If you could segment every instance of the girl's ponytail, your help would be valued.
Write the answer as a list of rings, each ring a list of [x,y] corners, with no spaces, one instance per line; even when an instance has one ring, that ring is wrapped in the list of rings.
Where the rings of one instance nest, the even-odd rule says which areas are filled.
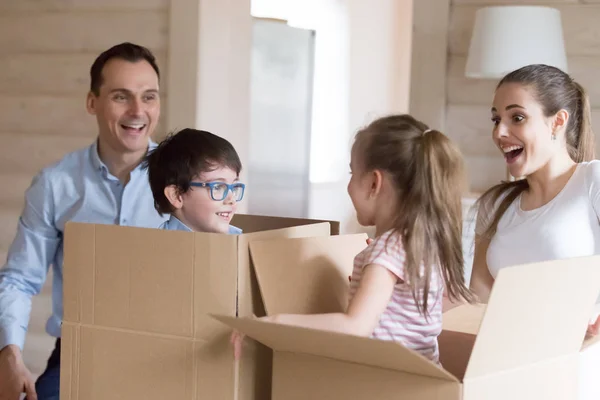
[[[432,238],[431,248],[436,249],[437,260],[432,260],[440,265],[443,277],[447,284],[447,290],[450,298],[472,300],[472,295],[464,282],[464,259],[462,247],[462,230],[463,226],[462,209],[462,197],[466,190],[467,184],[463,157],[457,146],[444,134],[436,130],[426,130],[422,137],[423,159],[418,161],[417,169],[423,180],[424,200],[423,208],[428,210],[426,236]]]
[[[429,311],[428,295],[432,274],[438,272],[432,268],[439,268],[439,273],[444,280],[450,298],[472,301],[473,297],[467,288],[464,277],[464,263],[462,247],[462,197],[466,184],[465,170],[462,156],[456,145],[446,136],[438,131],[430,129],[424,124],[409,115],[394,115],[376,120],[364,129],[358,132],[354,146],[360,151],[360,160],[366,172],[376,170],[384,171],[389,175],[398,195],[392,228],[401,236],[405,254],[404,273],[419,311],[427,317]]]

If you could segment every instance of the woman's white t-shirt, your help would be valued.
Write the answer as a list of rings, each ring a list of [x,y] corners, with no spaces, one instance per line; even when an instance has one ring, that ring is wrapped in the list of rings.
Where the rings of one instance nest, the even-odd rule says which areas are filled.
[[[553,199],[542,207],[525,212],[520,208],[521,195],[512,203],[498,223],[497,231],[490,241],[486,257],[489,270],[494,279],[501,268],[528,263],[600,254],[600,224],[598,216],[600,215],[600,160],[579,163],[575,171],[561,192]],[[476,230],[476,234],[483,234],[487,226],[493,218],[494,207],[484,207],[479,210]]]

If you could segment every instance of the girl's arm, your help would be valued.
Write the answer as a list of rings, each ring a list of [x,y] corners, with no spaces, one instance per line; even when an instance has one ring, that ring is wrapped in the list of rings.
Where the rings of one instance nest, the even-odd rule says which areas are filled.
[[[487,303],[494,280],[488,268],[486,258],[488,247],[490,243],[490,240],[478,235],[477,234],[475,241],[475,248],[473,261],[473,265],[470,283],[470,289],[478,298],[478,302]]]
[[[370,336],[377,325],[381,315],[385,310],[391,298],[395,286],[399,281],[398,277],[387,269],[377,264],[370,264],[364,268],[360,284],[345,313],[315,314],[311,315],[289,314],[282,314],[264,317],[260,319],[277,323],[330,331],[361,336]]]

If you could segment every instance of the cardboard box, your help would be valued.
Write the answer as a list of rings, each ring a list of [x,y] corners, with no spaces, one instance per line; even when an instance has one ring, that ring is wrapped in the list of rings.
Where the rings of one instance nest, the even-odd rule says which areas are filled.
[[[339,222],[239,215],[231,223],[245,230],[243,235],[197,233],[93,224],[68,223],[65,230],[64,290],[64,319],[62,329],[61,375],[61,400],[163,399],[270,399],[272,351],[256,342],[249,344],[248,355],[240,363],[234,362],[233,351],[229,341],[231,330],[209,317],[209,313],[236,316],[264,315],[262,302],[251,272],[248,244],[253,241],[282,237],[328,236],[339,232]]]
[[[218,315],[214,318],[274,349],[272,400],[312,399],[379,400],[403,399],[420,400],[465,400],[576,399],[578,395],[579,358],[587,325],[600,289],[600,256],[516,266],[500,270],[487,306],[461,306],[444,315],[444,332],[439,336],[441,367],[399,344],[362,337],[281,325],[245,318],[233,318]],[[287,239],[287,247],[280,241],[252,243],[251,250],[261,291],[268,313],[319,312],[343,311],[344,307],[331,307],[335,302],[324,304],[308,304],[331,291],[338,294],[345,286],[336,278],[328,284],[322,283],[318,293],[304,294],[306,282],[298,282],[298,276],[288,280],[282,268],[273,273],[276,256],[280,266],[299,267],[284,254],[311,253],[314,260],[330,257],[328,245],[343,238]],[[304,268],[318,270],[318,265],[309,263]],[[316,273],[304,275],[303,279],[316,279]]]
[[[578,377],[579,383],[578,390],[579,388],[578,400],[596,400],[600,399],[600,386],[598,383],[598,378],[600,375],[600,336],[596,336],[585,341],[580,352],[579,367],[579,373]],[[600,313],[600,304],[596,303],[595,310],[594,321]]]
[[[355,256],[367,246],[367,237],[366,233],[326,237],[315,237],[265,240],[252,242],[249,246],[254,269],[267,315],[286,313],[305,314],[335,312],[345,309],[348,303],[349,285]]]

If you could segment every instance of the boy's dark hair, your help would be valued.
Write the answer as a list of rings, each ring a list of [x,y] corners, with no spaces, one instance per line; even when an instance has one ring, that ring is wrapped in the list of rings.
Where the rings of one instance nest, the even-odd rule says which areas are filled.
[[[112,59],[121,59],[132,63],[144,60],[148,62],[155,71],[160,80],[160,72],[155,57],[151,51],[145,47],[128,42],[125,42],[114,46],[105,51],[98,56],[92,65],[90,71],[90,75],[91,81],[90,86],[90,90],[94,95],[98,96],[100,92],[100,88],[103,82],[102,71],[106,63]]]
[[[160,214],[171,213],[175,210],[164,194],[164,188],[174,184],[182,195],[190,189],[190,182],[200,174],[221,167],[228,167],[239,175],[242,169],[242,165],[239,156],[230,142],[223,138],[206,131],[187,128],[175,133],[171,133],[154,149],[149,152],[142,164],[142,168],[148,168],[149,182],[153,194],[155,207]]]

